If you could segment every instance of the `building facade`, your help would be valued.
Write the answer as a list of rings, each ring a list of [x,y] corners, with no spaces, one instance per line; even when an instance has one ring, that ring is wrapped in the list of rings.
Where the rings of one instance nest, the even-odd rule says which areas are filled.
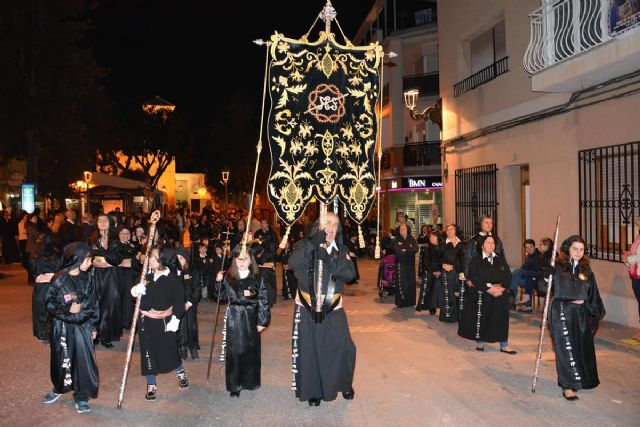
[[[636,112],[640,104],[640,37],[638,2],[598,0],[488,0],[481,2],[450,0],[438,3],[440,88],[443,104],[443,207],[445,222],[457,222],[467,236],[473,234],[479,215],[488,214],[495,216],[497,231],[504,243],[508,261],[513,268],[522,263],[522,243],[525,238],[553,237],[557,217],[561,216],[560,241],[574,233],[584,236],[607,311],[607,320],[637,326],[637,306],[622,257],[639,231],[634,223],[640,212],[640,124]]]
[[[385,52],[394,52],[395,57],[385,57],[383,75],[383,109],[380,123],[383,154],[382,163],[381,191],[382,229],[389,230],[397,225],[396,217],[407,215],[418,229],[423,224],[441,224],[442,188],[440,154],[440,127],[429,121],[412,119],[404,104],[404,92],[411,89],[419,90],[418,109],[434,105],[439,97],[439,76],[437,20],[437,6],[435,1],[377,0],[354,38],[354,44],[361,45],[376,41],[383,45]]]

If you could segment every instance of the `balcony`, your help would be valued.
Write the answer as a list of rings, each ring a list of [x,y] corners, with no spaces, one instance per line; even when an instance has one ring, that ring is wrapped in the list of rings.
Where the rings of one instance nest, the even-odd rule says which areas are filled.
[[[407,143],[402,146],[394,146],[383,150],[382,165],[382,170],[389,170],[400,165],[404,168],[421,167],[439,167],[441,162],[440,145],[440,141],[421,141],[423,142]]]
[[[523,58],[523,65],[526,71],[532,74],[532,90],[550,92],[574,92],[586,87],[590,87],[629,73],[640,68],[640,38],[637,33],[637,28],[626,27],[618,20],[609,16],[611,0],[556,0],[548,2],[529,15],[530,41]],[[609,26],[613,26],[614,32],[610,31]]]
[[[454,85],[454,97],[457,97],[464,93],[472,90],[484,84],[509,71],[508,66],[508,56],[497,61]]]
[[[413,89],[419,90],[420,96],[439,96],[439,73],[436,72],[413,75],[403,77],[403,92]]]

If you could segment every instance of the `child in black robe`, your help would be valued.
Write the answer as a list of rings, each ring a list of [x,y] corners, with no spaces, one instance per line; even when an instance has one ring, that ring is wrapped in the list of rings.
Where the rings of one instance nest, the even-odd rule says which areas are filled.
[[[270,321],[270,308],[268,298],[268,292],[264,278],[260,276],[258,267],[253,252],[248,248],[244,259],[240,259],[241,245],[237,245],[232,252],[233,262],[223,282],[223,272],[218,272],[216,279],[218,286],[221,281],[221,297],[229,301],[225,315],[221,361],[225,361],[226,387],[232,397],[239,397],[241,390],[254,390],[259,388],[261,384],[261,339],[260,334],[268,325]]]
[[[44,397],[43,404],[50,404],[58,400],[62,394],[73,390],[75,403],[78,413],[90,412],[88,399],[97,397],[99,386],[99,376],[95,357],[93,341],[96,335],[99,316],[98,294],[90,271],[91,263],[91,248],[84,243],[76,242],[65,246],[63,267],[61,271],[55,275],[47,290],[46,307],[53,319],[51,334],[51,359],[50,368],[53,390]]]
[[[189,263],[189,256],[188,251],[184,248],[177,248],[176,252],[180,265],[178,269],[178,275],[182,280],[184,289],[185,307],[185,313],[181,320],[179,334],[180,353],[183,360],[187,359],[189,353],[193,361],[199,358],[198,350],[200,349],[198,335],[198,319],[197,314],[198,308],[198,304],[201,298],[202,289],[198,284],[194,282]]]

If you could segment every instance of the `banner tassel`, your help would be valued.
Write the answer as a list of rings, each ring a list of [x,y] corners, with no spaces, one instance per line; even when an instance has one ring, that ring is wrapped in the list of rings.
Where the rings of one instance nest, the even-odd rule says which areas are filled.
[[[365,247],[365,242],[362,231],[361,225],[359,223],[358,227],[359,241],[359,245],[360,249],[366,248]]]
[[[279,245],[280,250],[281,249],[285,249],[286,244],[288,240],[291,228],[291,225],[288,225],[285,233]]]

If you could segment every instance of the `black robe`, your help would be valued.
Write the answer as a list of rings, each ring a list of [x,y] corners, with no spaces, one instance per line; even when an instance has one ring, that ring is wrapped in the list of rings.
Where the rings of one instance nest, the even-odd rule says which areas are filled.
[[[582,266],[579,265],[574,274],[570,265],[564,266],[559,264],[553,278],[552,287],[554,294],[551,304],[549,317],[551,337],[553,341],[556,354],[556,365],[558,377],[558,384],[561,388],[577,390],[594,388],[598,386],[599,382],[594,342],[594,337],[599,325],[599,321],[605,316],[605,310],[597,286],[594,274],[590,271],[582,272]],[[571,303],[575,300],[584,300],[583,304]]]
[[[178,349],[178,342],[176,332],[165,331],[165,326],[171,319],[171,315],[164,319],[154,319],[140,314],[137,324],[140,338],[141,372],[143,376],[169,372],[174,370],[181,364],[181,360]],[[146,311],[152,310],[163,311],[171,307],[173,314],[179,319],[184,315],[184,290],[181,279],[173,272],[166,275],[161,275],[153,281],[153,276],[147,276],[151,281],[146,284],[146,294],[141,297],[140,309]]]
[[[226,389],[230,392],[238,392],[244,389],[253,391],[261,386],[261,337],[257,330],[258,326],[267,326],[270,321],[270,309],[265,281],[259,276],[257,277],[248,277],[237,281],[225,279],[222,285],[221,297],[229,301],[224,320],[221,360],[225,362]]]
[[[282,266],[282,295],[285,300],[289,300],[295,297],[298,288],[296,279],[293,271],[288,264],[290,256],[292,252],[291,249],[284,248],[279,256],[279,260]]]
[[[453,265],[453,270],[447,272],[443,267],[441,277],[441,291],[439,299],[440,309],[439,320],[448,323],[454,323],[459,321],[460,300],[465,297],[465,289],[461,287],[459,276],[463,269],[465,245],[461,242],[454,246],[451,242],[445,242],[442,246],[442,264],[446,264]]]
[[[350,334],[346,313],[342,308],[329,311],[322,323],[316,323],[310,310],[296,303],[293,322],[292,353],[292,369],[293,375],[292,388],[300,401],[318,398],[328,401],[334,400],[339,392],[349,392],[352,387],[356,358],[356,348]],[[355,273],[352,262],[347,259],[348,250],[341,242],[342,238],[339,231],[336,237],[337,251],[333,250],[328,257],[318,252],[327,250],[318,246],[327,239],[324,230],[316,233],[314,228],[309,238],[299,241],[289,259],[289,265],[294,271],[299,286],[298,295],[302,299],[301,291],[314,296],[317,283],[318,256],[324,257],[322,275],[322,293],[326,295],[329,289],[330,276],[335,280],[335,293],[342,293],[346,282],[353,280]]]
[[[192,264],[192,271],[194,284],[202,288],[206,287],[207,291],[207,295],[209,299],[213,299],[214,293],[214,279],[218,271],[216,265],[221,265],[221,259],[220,257],[218,264],[214,258],[219,258],[215,254],[211,256],[207,253],[203,258],[198,251],[195,253]]]
[[[398,233],[393,242],[391,248],[396,257],[395,280],[396,289],[395,290],[395,303],[397,307],[401,307],[414,306],[416,302],[416,282],[415,259],[416,254],[419,248],[417,243],[413,237],[409,235],[404,240]]]
[[[185,312],[181,320],[179,332],[179,343],[181,350],[185,349],[192,350],[200,350],[198,334],[198,319],[197,314],[198,306],[202,293],[202,287],[194,280],[190,268],[185,271],[179,273],[179,277],[182,281],[184,292],[184,299],[186,304],[188,302],[192,304]]]
[[[121,303],[121,315],[123,328],[129,329],[132,324],[135,301],[131,294],[131,288],[137,284],[140,278],[141,266],[135,255],[140,252],[141,248],[139,244],[131,242],[118,242],[117,246],[118,256],[122,260],[119,266],[116,267],[118,284],[118,291]]]
[[[506,290],[500,297],[495,297],[488,293],[487,283],[494,285],[499,284],[504,288],[508,289],[511,279],[511,271],[504,258],[496,255],[493,259],[493,265],[487,259],[483,259],[481,255],[475,255],[469,265],[469,274],[467,279],[472,281],[474,286],[467,289],[464,295],[464,306],[458,329],[458,333],[461,337],[472,340],[482,340],[488,342],[508,342],[509,322],[509,296]]]
[[[275,268],[275,263],[276,249],[278,245],[277,238],[274,231],[270,229],[265,233],[261,228],[254,235],[257,240],[252,246],[255,255],[256,261],[260,268],[260,274],[263,278],[268,292],[269,303],[272,307],[277,301],[277,284]]]
[[[6,221],[4,218],[0,217],[0,235],[2,242],[2,257],[5,264],[15,263],[20,261],[20,252],[16,237],[18,234],[17,226],[16,222],[12,220]]]
[[[94,253],[94,257],[103,257],[110,266],[102,268],[94,267],[95,284],[98,291],[100,304],[100,320],[98,328],[98,339],[104,343],[109,343],[113,341],[118,341],[122,335],[123,330],[122,306],[118,284],[118,272],[116,267],[122,262],[118,249],[118,242],[113,241],[108,244],[108,248],[104,248],[98,243],[93,245]]]
[[[32,324],[34,337],[40,340],[49,341],[51,326],[51,320],[46,305],[46,296],[51,282],[34,283],[32,298]],[[41,256],[31,261],[31,272],[35,279],[40,274],[54,273],[58,271],[61,263],[61,259],[57,254],[50,256]]]
[[[424,269],[422,277],[422,284],[416,307],[416,311],[428,310],[433,314],[437,308],[441,306],[442,292],[441,280],[442,276],[442,249],[441,245],[426,244],[427,246],[421,250],[422,256],[422,264]],[[433,273],[436,273],[440,276],[438,277]]]
[[[51,351],[50,373],[54,391],[61,394],[74,390],[76,400],[84,400],[98,397],[99,378],[91,333],[97,329],[99,314],[98,294],[91,273],[82,272],[76,276],[72,276],[67,273],[62,273],[56,276],[47,291],[46,302],[47,310],[53,318],[50,343]],[[80,312],[74,314],[69,311],[74,301],[82,305]]]

